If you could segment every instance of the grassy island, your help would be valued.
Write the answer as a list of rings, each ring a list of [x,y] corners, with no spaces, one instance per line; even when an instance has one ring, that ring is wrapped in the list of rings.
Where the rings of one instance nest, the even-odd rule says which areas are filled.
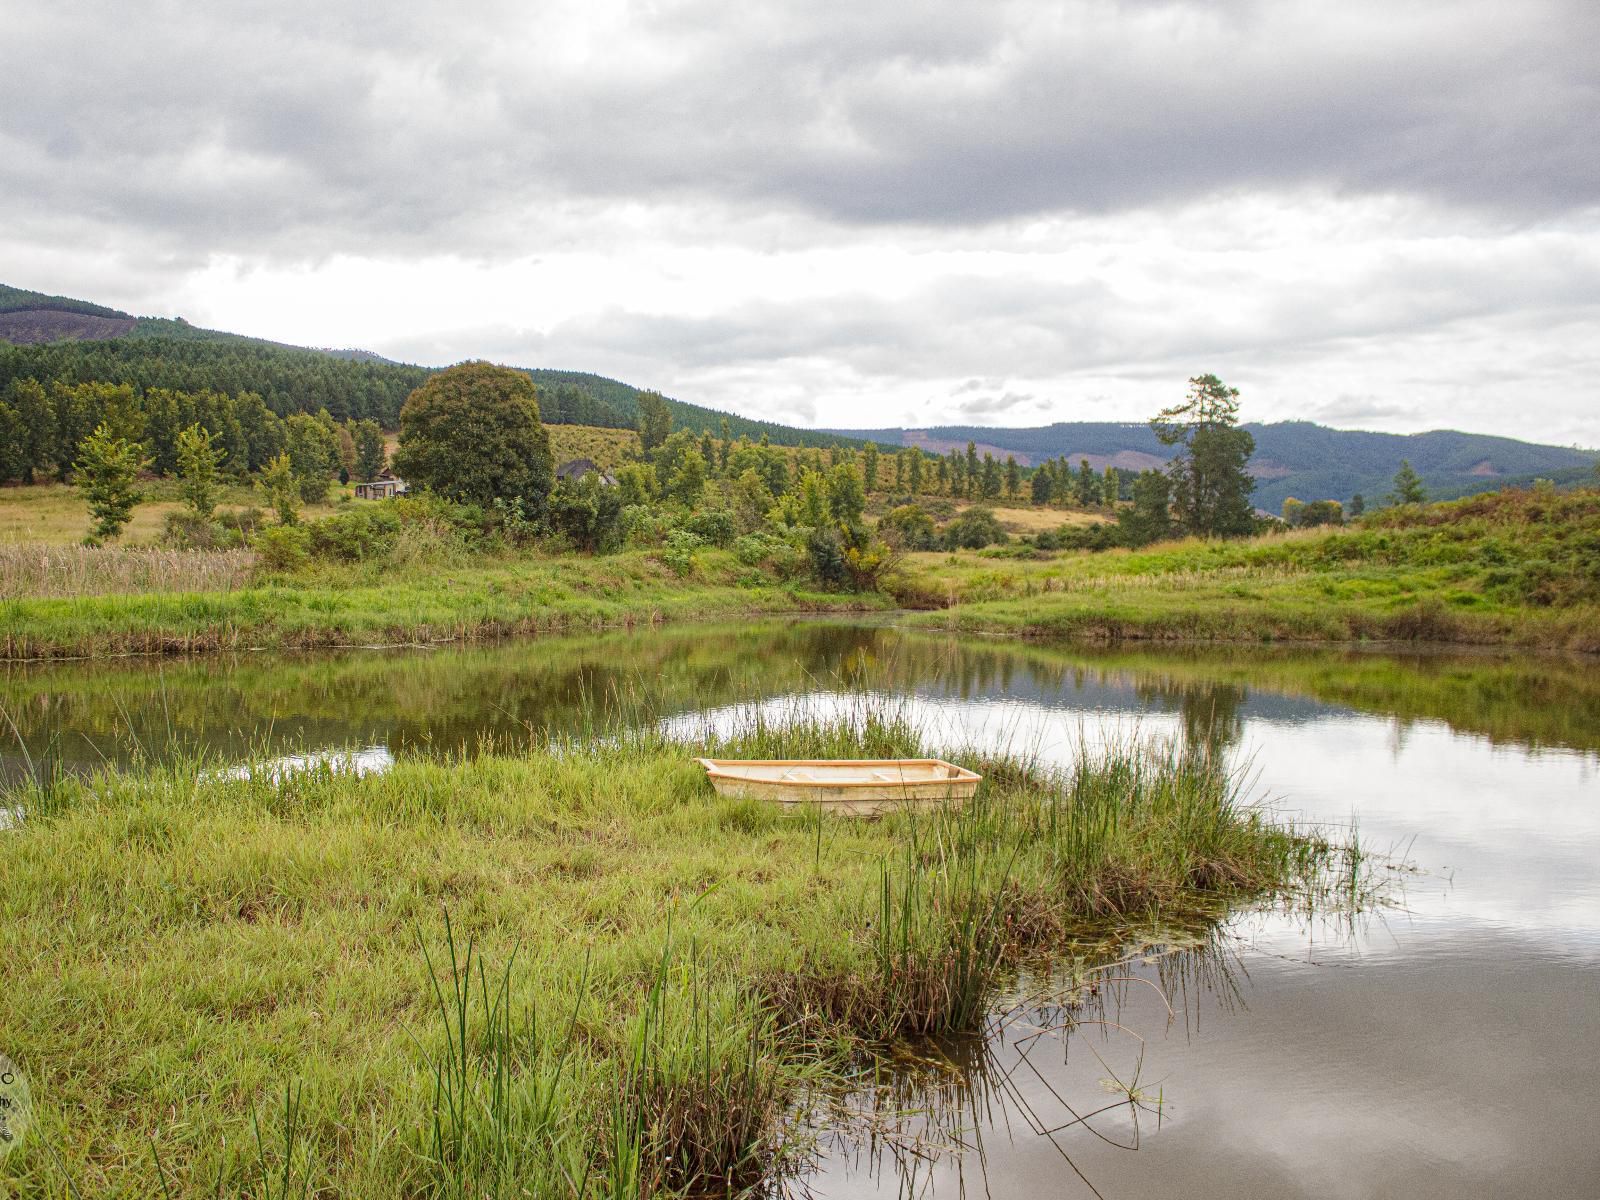
[[[781,1169],[804,1149],[796,1105],[845,1083],[867,1049],[897,1037],[974,1028],[1009,969],[1035,953],[1087,954],[1110,938],[1173,936],[1246,903],[1338,885],[1358,861],[1243,804],[1218,764],[1165,747],[1130,746],[1086,757],[1068,774],[964,755],[987,779],[970,810],[859,823],[716,799],[690,756],[710,747],[640,736],[443,762],[406,758],[386,773],[361,776],[339,769],[207,771],[197,763],[38,783],[11,798],[27,815],[0,836],[5,1048],[32,1082],[35,1135],[0,1165],[7,1195],[130,1197],[314,1196],[635,1196],[735,1190]],[[838,723],[749,724],[713,748],[746,756],[911,754],[921,747],[894,717],[859,714]]]

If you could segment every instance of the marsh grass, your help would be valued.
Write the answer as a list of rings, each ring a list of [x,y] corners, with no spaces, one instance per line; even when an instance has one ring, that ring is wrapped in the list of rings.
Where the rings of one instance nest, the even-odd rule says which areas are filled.
[[[1214,920],[1236,905],[1305,894],[1336,868],[1330,844],[1276,826],[1240,801],[1237,779],[1172,747],[1127,742],[1052,773],[1030,759],[961,757],[987,773],[974,804],[865,822],[825,818],[715,797],[692,756],[865,757],[927,753],[905,712],[864,701],[826,715],[751,711],[688,739],[652,727],[589,741],[557,740],[445,762],[403,756],[386,772],[361,775],[325,762],[224,773],[190,760],[23,785],[7,798],[30,816],[0,837],[0,913],[13,949],[0,962],[9,1050],[35,1082],[35,1104],[60,1158],[32,1144],[0,1166],[0,1185],[25,1198],[57,1194],[69,1174],[79,1194],[118,1197],[295,1194],[463,1197],[742,1194],[783,1172],[804,1140],[790,1125],[799,1097],[841,1085],[892,1038],[980,1029],[1002,984],[1025,959],[1148,926]]]
[[[250,551],[203,551],[151,548],[60,546],[36,543],[0,545],[0,599],[102,596],[122,593],[177,592],[232,592],[249,585],[256,556]]]

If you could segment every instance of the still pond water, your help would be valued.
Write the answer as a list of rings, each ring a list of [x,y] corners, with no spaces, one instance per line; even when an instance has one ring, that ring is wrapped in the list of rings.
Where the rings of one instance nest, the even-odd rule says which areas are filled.
[[[1249,769],[1251,794],[1287,816],[1357,829],[1365,847],[1394,858],[1391,905],[1353,921],[1242,913],[1201,950],[1134,958],[1103,991],[1102,1022],[1029,1042],[1021,1022],[943,1051],[944,1067],[911,1066],[861,1106],[875,1106],[894,1137],[832,1146],[802,1186],[817,1196],[1318,1196],[1600,1196],[1600,718],[1600,663],[1557,659],[1323,651],[1051,649],[908,632],[880,623],[773,621],[455,649],[183,662],[8,667],[0,676],[0,704],[17,728],[0,757],[0,775],[59,764],[71,770],[200,747],[219,760],[360,746],[372,766],[397,753],[469,753],[547,731],[595,735],[613,723],[696,723],[751,703],[825,705],[864,691],[901,697],[936,742],[1000,742],[1056,760],[1104,736],[1170,735],[1228,752]],[[934,1143],[969,1147],[928,1161],[911,1150]],[[1115,1095],[1111,1079],[1138,1086],[1140,1104]]]

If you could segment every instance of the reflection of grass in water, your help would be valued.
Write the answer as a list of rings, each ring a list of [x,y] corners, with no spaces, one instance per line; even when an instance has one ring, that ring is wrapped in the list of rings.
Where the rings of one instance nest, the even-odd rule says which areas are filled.
[[[404,755],[387,773],[361,777],[326,765],[228,778],[191,761],[66,780],[34,821],[0,842],[10,952],[0,964],[15,1052],[40,1065],[53,1129],[74,1113],[64,1164],[86,1194],[150,1195],[160,1190],[145,1138],[152,1130],[175,1191],[260,1187],[247,1125],[293,1082],[295,1148],[281,1154],[263,1119],[263,1155],[276,1172],[316,1162],[314,1188],[346,1194],[494,1195],[494,1180],[523,1172],[562,1195],[640,1194],[657,1185],[733,1186],[783,1167],[782,1106],[844,1078],[868,1048],[905,1031],[964,1032],[979,1026],[998,987],[1027,955],[1107,927],[1209,914],[1322,866],[1327,855],[1240,806],[1229,778],[1174,748],[1117,747],[1056,776],[1027,761],[961,756],[988,776],[970,807],[849,822],[714,798],[691,756],[809,757],[908,756],[924,749],[904,720],[867,703],[833,718],[774,720],[756,711],[702,739],[675,742],[652,730],[442,763]],[[26,1192],[46,1191],[58,1168],[25,1149],[5,1181]],[[433,972],[411,938],[422,928]],[[451,912],[441,951],[438,912]]]
[[[1176,1023],[1198,1021],[1202,1002],[1230,1012],[1241,1003],[1247,970],[1231,934],[1214,921],[1166,929],[1152,945],[1136,939],[1131,950],[1115,936],[1099,944],[1079,943],[1065,960],[1056,954],[1023,971],[1008,990],[1011,997],[986,1015],[977,1034],[910,1041],[865,1066],[853,1089],[818,1099],[809,1118],[825,1131],[818,1148],[831,1159],[895,1181],[900,1196],[925,1196],[934,1183],[936,1165],[952,1173],[963,1194],[972,1186],[988,1192],[986,1131],[1024,1129],[1048,1142],[1090,1195],[1102,1194],[1076,1164],[1074,1144],[1088,1138],[1130,1151],[1140,1148],[1146,1120],[1160,1126],[1172,1102],[1164,1081],[1146,1076],[1149,1014],[1132,1021],[1124,1013],[1136,996],[1156,997],[1155,1029],[1164,1034]],[[1332,906],[1317,916],[1341,923],[1360,915],[1348,908],[1351,866],[1333,860],[1313,892]],[[1074,1048],[1092,1058],[1091,1071],[1073,1076],[1065,1070]],[[1364,882],[1355,903],[1371,904],[1376,895]],[[1366,881],[1367,855],[1357,875]]]

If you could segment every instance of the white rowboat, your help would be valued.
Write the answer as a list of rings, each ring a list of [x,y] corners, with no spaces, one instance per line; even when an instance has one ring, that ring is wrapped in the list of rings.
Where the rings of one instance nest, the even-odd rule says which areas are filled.
[[[971,771],[938,759],[886,760],[722,760],[703,758],[696,760],[706,771],[719,796],[779,801],[785,808],[810,807],[846,815],[874,815],[902,807],[935,807],[946,804],[960,805],[972,797],[982,777]]]

